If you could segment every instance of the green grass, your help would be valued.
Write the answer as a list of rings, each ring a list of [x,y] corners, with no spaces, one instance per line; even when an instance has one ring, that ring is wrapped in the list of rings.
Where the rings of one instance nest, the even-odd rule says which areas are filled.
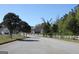
[[[15,40],[18,39],[23,39],[25,37],[23,36],[22,36],[19,34],[15,35],[12,35],[12,38],[10,38],[10,35],[0,35],[0,43],[2,43]]]

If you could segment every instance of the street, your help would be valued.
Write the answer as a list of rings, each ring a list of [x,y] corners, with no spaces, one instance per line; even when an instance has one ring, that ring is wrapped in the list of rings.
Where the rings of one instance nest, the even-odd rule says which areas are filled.
[[[46,38],[41,36],[35,35],[29,35],[30,38],[26,38],[26,39],[20,41],[16,41],[9,43],[1,45],[0,46],[0,51],[5,51],[9,53],[7,54],[78,54],[79,52],[79,43],[69,42],[61,40],[50,38]]]

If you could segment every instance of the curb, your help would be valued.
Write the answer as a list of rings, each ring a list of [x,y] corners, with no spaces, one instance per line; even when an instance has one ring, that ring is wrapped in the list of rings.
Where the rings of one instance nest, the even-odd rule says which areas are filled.
[[[16,41],[23,40],[25,38],[21,39],[17,39],[5,42],[1,43],[0,44],[1,45],[5,44]]]
[[[17,39],[15,40],[13,40],[1,43],[0,44],[1,45],[12,42],[17,41]]]

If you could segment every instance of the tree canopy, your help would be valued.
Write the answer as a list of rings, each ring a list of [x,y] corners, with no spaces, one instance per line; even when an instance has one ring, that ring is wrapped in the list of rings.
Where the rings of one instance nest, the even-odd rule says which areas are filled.
[[[12,33],[17,33],[21,31],[22,32],[26,32],[27,33],[31,31],[31,28],[29,24],[23,21],[19,18],[19,16],[14,13],[8,13],[4,16],[3,21],[4,22],[2,22],[4,26],[8,28],[10,32],[10,35],[14,34]]]
[[[52,23],[49,22],[51,21],[46,21],[44,20],[46,19],[42,18],[43,20],[43,24],[40,25],[43,25],[43,29],[44,31],[42,32],[47,34],[50,33],[54,34],[55,32],[55,34],[66,35],[79,35],[79,5],[78,5],[76,6],[72,9],[70,9],[72,10],[68,12],[70,13],[67,13],[60,18],[56,19],[56,22]]]

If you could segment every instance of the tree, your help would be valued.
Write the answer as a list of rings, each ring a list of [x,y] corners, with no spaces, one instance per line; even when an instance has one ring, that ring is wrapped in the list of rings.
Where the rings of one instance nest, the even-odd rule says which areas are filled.
[[[58,31],[58,25],[57,24],[53,24],[52,29],[53,33],[57,33]]]
[[[50,23],[52,19],[51,18],[49,22],[48,19],[46,22],[44,18],[42,18],[43,22],[42,24],[43,28],[43,35],[47,35],[45,36],[50,35],[52,34],[51,29],[51,23]]]
[[[67,14],[66,14],[60,18],[61,19],[57,21],[58,27],[58,32],[63,35],[79,35],[79,5],[77,5],[74,9],[70,9],[72,10]],[[55,24],[56,24],[56,23],[55,22]]]
[[[27,33],[31,32],[31,28],[26,22],[22,21],[20,23],[20,31],[23,32],[24,37],[28,36],[27,35],[26,33]]]
[[[29,33],[31,32],[31,26],[27,23],[23,21],[22,20],[19,24],[20,30],[20,32]]]
[[[17,32],[14,30],[18,30],[16,29],[18,25],[21,20],[18,15],[17,15],[13,13],[9,13],[5,15],[3,19],[3,24],[9,29],[11,38],[12,38],[12,37],[13,32]]]
[[[68,29],[72,31],[74,35],[78,35],[79,33],[79,26],[77,24],[77,20],[71,20],[69,23]]]

